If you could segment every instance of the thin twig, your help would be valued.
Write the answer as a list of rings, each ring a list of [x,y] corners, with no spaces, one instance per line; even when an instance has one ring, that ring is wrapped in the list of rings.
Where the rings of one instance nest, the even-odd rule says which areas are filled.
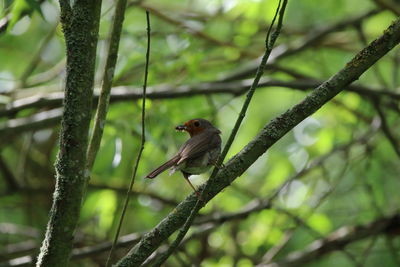
[[[376,197],[373,184],[372,184],[366,180],[363,180],[365,187],[367,195],[371,197],[370,198],[371,205],[375,211],[377,217],[384,217],[384,212],[381,208]],[[388,251],[396,265],[396,266],[400,266],[400,261],[395,248],[393,245],[392,240],[390,236],[385,236],[385,242],[388,249]],[[368,150],[369,155],[368,156],[365,170],[371,170],[372,162],[372,150]],[[371,242],[371,245],[373,245],[373,242]],[[383,122],[382,125],[383,127]]]
[[[399,71],[400,59],[400,52],[399,50],[395,50],[393,54],[393,63],[392,72],[392,88],[397,88],[399,83],[398,75]]]
[[[14,192],[20,189],[20,186],[17,179],[6,162],[3,158],[0,150],[0,175],[1,173],[5,181],[7,189],[6,187],[5,191],[8,192]]]
[[[28,79],[37,67],[41,61],[41,56],[42,54],[48,46],[50,42],[54,36],[58,27],[59,21],[57,21],[52,27],[45,37],[43,39],[39,47],[35,53],[34,53],[33,57],[23,72],[20,78],[20,82],[19,87],[26,87],[27,85],[27,81]]]
[[[122,225],[128,205],[130,198],[130,192],[132,189],[135,179],[138,167],[144,147],[145,143],[145,111],[146,95],[148,76],[148,70],[150,58],[150,34],[151,30],[150,25],[150,18],[149,13],[150,12],[146,11],[147,31],[147,42],[146,61],[144,79],[143,90],[141,118],[141,125],[142,129],[141,136],[141,144],[138,155],[136,159],[135,165],[133,171],[129,187],[126,196],[125,201],[117,229],[112,246],[109,253],[106,265],[106,267],[110,266],[110,260],[112,256],[113,251],[117,242],[118,238]]]
[[[384,77],[381,72],[378,64],[374,64],[376,65],[372,66],[373,72],[376,78],[379,82],[383,88],[390,88],[389,84],[386,81]],[[367,46],[368,45],[368,41],[365,33],[362,26],[362,21],[359,21],[361,22],[355,24],[354,26],[358,35],[358,37],[363,46]]]
[[[400,9],[396,1],[377,0],[376,0],[372,1],[375,2],[376,5],[381,7],[382,8],[389,10],[395,14],[395,15],[399,16],[400,14]]]
[[[220,40],[214,36],[210,35],[203,31],[191,26],[190,23],[186,23],[184,20],[180,20],[172,17],[165,14],[159,9],[154,6],[146,4],[145,1],[141,1],[138,5],[133,5],[139,7],[143,9],[151,11],[153,15],[166,22],[170,24],[181,28],[185,30],[190,34],[200,39],[202,39],[218,47],[228,47],[233,48],[237,50],[244,56],[249,57],[254,57],[259,55],[253,52],[249,50],[245,50],[235,45],[234,43]]]
[[[380,103],[374,100],[372,100],[373,104],[374,105],[381,120],[382,125],[381,128],[384,134],[388,140],[398,157],[400,157],[400,147],[398,142],[396,138],[392,133],[386,118],[386,116],[383,111],[380,105]]]
[[[173,242],[168,248],[166,252],[162,253],[160,256],[153,265],[158,267],[162,265],[169,257],[175,250],[179,245],[188,231],[191,225],[202,205],[202,201],[198,198],[197,201],[189,216],[180,230],[177,237],[176,238]]]
[[[137,190],[131,190],[130,193],[131,196],[145,196],[153,200],[153,201],[157,201],[165,205],[173,206],[174,207],[180,203],[172,198],[170,198],[145,190],[139,190],[135,189]],[[105,190],[103,189],[115,191],[116,193],[121,195],[126,193],[126,188],[122,186],[115,186],[99,183],[90,183],[88,186],[88,190]]]
[[[111,89],[118,55],[118,51],[120,39],[126,6],[127,0],[119,0],[116,5],[115,10],[114,20],[111,31],[106,64],[104,69],[103,78],[103,82],[97,106],[93,130],[87,152],[87,165],[89,170],[91,170],[95,161],[96,156],[99,149],[104,129],[107,112],[110,100]]]
[[[262,75],[273,46],[280,32],[282,25],[283,17],[287,2],[287,0],[284,0],[281,8],[281,0],[280,0],[275,14],[271,24],[268,30],[265,42],[266,46],[266,51],[262,58],[261,62],[258,68],[253,82],[247,94],[245,102],[243,104],[242,108],[226,144],[217,162],[217,166],[221,165],[233,142],[235,137],[246,114],[249,105],[256,89],[257,88]],[[276,19],[279,12],[279,19],[278,23],[277,28],[270,38],[271,31]],[[215,176],[218,170],[217,168],[214,168],[213,173],[210,179]],[[204,190],[206,192],[207,185]]]
[[[324,39],[328,35],[334,32],[339,31],[351,25],[355,24],[379,13],[382,10],[375,9],[367,12],[359,16],[353,18],[347,19],[343,19],[338,23],[321,28],[310,29],[309,34],[304,37],[302,41],[287,45],[288,44],[283,44],[276,47],[272,53],[269,60],[268,65],[273,64],[279,60],[281,60],[284,58],[296,55],[305,50],[313,47]],[[242,66],[237,70],[235,70],[221,79],[219,81],[230,81],[242,79],[248,77],[253,74],[256,70],[260,61],[260,57],[248,63],[246,67],[243,68]]]
[[[286,8],[287,0],[283,0],[282,7],[280,0],[271,24],[268,30],[265,42],[266,44],[266,50],[256,74],[255,78],[247,94],[246,100],[243,104],[242,109],[226,144],[222,152],[210,177],[209,181],[213,180],[218,172],[219,166],[221,165],[233,142],[250,103],[264,70],[265,66],[274,44],[280,32],[282,26],[283,16]],[[179,245],[189,229],[198,212],[205,203],[200,199],[198,199],[189,216],[180,230],[178,236],[170,246],[166,252],[161,255],[154,265],[155,266],[160,266],[163,264]],[[279,13],[279,18],[276,30],[271,34],[271,30]],[[203,199],[208,190],[208,182],[202,192]]]
[[[198,240],[209,234],[215,230],[217,230],[220,225],[221,227],[221,224],[211,223],[205,223],[199,227],[189,236],[183,239],[180,245],[179,251],[183,250],[185,245],[190,241],[193,240]],[[153,266],[155,259],[156,261],[159,257],[161,255],[166,251],[170,245],[166,242],[168,244],[164,244],[166,245],[160,247],[159,250],[148,257],[145,262],[143,262],[142,266]],[[195,266],[199,265],[195,265],[196,261],[192,261]]]

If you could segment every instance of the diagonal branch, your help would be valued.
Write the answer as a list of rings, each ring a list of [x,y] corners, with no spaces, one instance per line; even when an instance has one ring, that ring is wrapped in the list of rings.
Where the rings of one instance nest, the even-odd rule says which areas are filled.
[[[144,148],[146,140],[145,132],[146,100],[148,77],[150,57],[151,30],[150,23],[150,16],[149,11],[146,11],[147,31],[146,29],[147,35],[146,64],[145,65],[144,77],[142,102],[141,117],[141,139],[139,151],[136,159],[131,178],[130,182],[125,199],[122,211],[115,235],[114,240],[107,259],[106,267],[110,266],[111,262],[111,258],[113,253],[114,248],[118,240],[118,238],[127,209],[130,198],[130,193],[133,187],[141,158]]]
[[[389,10],[395,14],[395,15],[399,16],[400,14],[400,8],[398,4],[396,1],[388,0],[374,0],[372,1],[376,3],[375,4],[385,9]]]
[[[400,147],[399,143],[396,138],[392,133],[386,118],[386,116],[380,105],[379,101],[372,99],[373,105],[375,106],[375,110],[376,109],[382,124],[382,127],[381,127],[384,134],[388,140],[398,157],[400,157]]]
[[[348,85],[359,78],[364,72],[400,42],[400,19],[398,19],[386,30],[383,35],[361,51],[342,69],[308,95],[304,100],[270,122],[263,128],[257,136],[236,155],[229,160],[214,179],[209,181],[210,189],[203,197],[205,202],[209,201],[241,175],[269,148],[300,122],[312,114],[338,94]],[[173,233],[185,222],[191,211],[196,203],[197,198],[195,194],[191,194],[182,202],[162,221],[158,225],[145,235],[139,243],[133,248],[128,253],[116,266],[138,266]]]
[[[207,215],[197,219],[193,224],[198,225],[209,223],[221,224],[227,221],[242,219],[244,219],[256,212],[272,208],[273,202],[282,190],[289,185],[292,181],[301,179],[311,171],[318,167],[320,167],[329,159],[334,155],[341,152],[346,152],[355,145],[365,143],[374,136],[376,129],[372,132],[368,132],[360,137],[348,143],[342,144],[344,145],[339,145],[326,154],[319,157],[310,162],[309,162],[308,166],[295,174],[289,177],[275,190],[266,198],[257,198],[250,202],[244,207],[240,210],[235,212],[227,213],[218,213],[218,212]]]
[[[21,187],[17,179],[6,162],[1,154],[1,150],[0,153],[0,173],[4,179],[7,187],[5,190],[7,192],[13,192],[17,191]]]

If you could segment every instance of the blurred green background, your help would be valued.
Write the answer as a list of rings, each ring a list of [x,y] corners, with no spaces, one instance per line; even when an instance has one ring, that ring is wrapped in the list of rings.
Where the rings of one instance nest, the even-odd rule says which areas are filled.
[[[196,117],[210,119],[221,131],[225,142],[239,113],[245,94],[213,93],[210,89],[229,80],[231,88],[239,87],[244,79],[251,79],[256,72],[243,76],[233,75],[257,65],[256,60],[263,54],[266,31],[273,17],[278,0],[186,0],[176,1],[156,0],[150,1],[129,1],[124,24],[114,82],[113,94],[123,90],[121,98],[114,98],[110,106],[100,150],[96,159],[76,235],[76,248],[92,247],[113,238],[140,143],[140,100],[128,96],[130,92],[140,94],[143,81],[146,44],[145,9],[150,10],[152,34],[149,92],[169,92],[170,96],[146,100],[146,144],[121,234],[142,233],[152,228],[192,191],[179,173],[169,176],[167,172],[152,180],[145,180],[145,175],[173,155],[188,136],[174,131],[174,126]],[[222,192],[201,211],[198,222],[191,232],[199,234],[185,242],[180,250],[166,262],[166,266],[251,266],[285,259],[294,251],[302,251],[314,240],[325,238],[342,226],[364,225],[399,212],[400,167],[399,162],[400,120],[398,66],[400,62],[399,52],[396,48],[364,74],[357,82],[358,87],[379,92],[372,96],[364,92],[345,91],[299,125],[275,145],[227,189]],[[0,2],[0,198],[0,261],[7,266],[24,256],[37,254],[48,219],[54,185],[54,163],[58,148],[58,119],[48,120],[53,114],[59,116],[60,102],[48,100],[59,99],[65,75],[65,46],[61,27],[58,21],[59,9],[57,1],[16,0]],[[384,31],[396,17],[400,7],[397,1],[333,0],[325,1],[293,0],[288,3],[283,29],[264,75],[265,79],[300,85],[306,81],[318,84],[337,72],[360,50]],[[334,252],[318,255],[300,266],[400,266],[400,238],[371,234]],[[298,90],[285,86],[259,87],[227,158],[236,154],[272,119],[298,102],[314,87]],[[114,9],[114,1],[104,0],[97,53],[96,92],[101,84],[110,24]],[[108,252],[96,252],[80,258],[74,258],[70,266],[102,266]],[[269,199],[270,205],[242,216],[222,222],[209,219],[238,212]],[[209,177],[208,173],[190,178],[195,185],[203,183]],[[181,97],[175,92],[201,90],[199,95]],[[134,243],[117,250],[116,258],[123,256]],[[24,108],[5,113],[20,105]]]

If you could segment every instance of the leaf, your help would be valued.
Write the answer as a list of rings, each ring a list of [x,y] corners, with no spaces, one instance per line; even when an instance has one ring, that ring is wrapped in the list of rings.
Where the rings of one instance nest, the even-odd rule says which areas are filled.
[[[33,0],[16,0],[14,3],[10,12],[11,18],[7,30],[10,31],[13,27],[20,19],[26,15],[30,15],[33,11],[37,11],[41,16],[44,20],[44,18],[40,5],[37,1]]]
[[[38,1],[34,0],[25,0],[28,4],[30,6],[31,10],[38,12],[43,19],[44,19],[44,16],[40,7],[40,5]]]

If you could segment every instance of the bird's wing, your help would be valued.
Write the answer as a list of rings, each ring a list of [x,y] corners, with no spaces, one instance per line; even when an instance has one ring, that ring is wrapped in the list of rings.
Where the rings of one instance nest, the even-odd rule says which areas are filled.
[[[217,147],[221,145],[221,138],[218,132],[214,131],[206,131],[202,133],[197,135],[196,135],[191,138],[183,145],[178,153],[181,157],[178,164],[184,160],[191,158],[195,158],[200,155],[206,151],[210,150]]]

